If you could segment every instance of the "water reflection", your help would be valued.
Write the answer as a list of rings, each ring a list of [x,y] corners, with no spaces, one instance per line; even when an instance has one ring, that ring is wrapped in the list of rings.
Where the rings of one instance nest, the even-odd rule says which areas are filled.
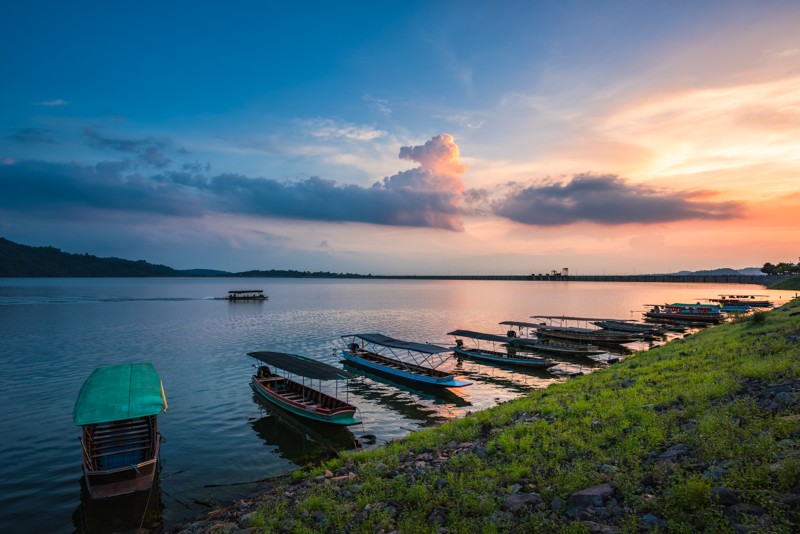
[[[295,416],[264,402],[254,393],[253,399],[266,415],[249,423],[258,437],[262,439],[265,445],[273,448],[279,456],[301,466],[337,456],[339,452],[359,448],[359,444],[354,434],[346,427],[321,423]]]
[[[447,388],[406,383],[400,380],[390,380],[353,365],[348,362],[343,362],[343,368],[355,374],[370,380],[352,380],[349,386],[351,392],[364,398],[376,401],[411,419],[426,421],[431,421],[432,417],[443,417],[447,419],[452,417],[442,415],[437,407],[448,405],[455,407],[468,407],[472,405],[462,392]],[[427,410],[423,408],[419,401],[429,406]],[[378,383],[384,387],[377,386],[373,383]]]
[[[100,500],[94,500],[90,498],[84,477],[81,477],[81,502],[73,513],[72,520],[76,534],[107,534],[126,531],[135,531],[142,529],[160,531],[162,524],[162,513],[164,508],[160,492],[159,473],[157,472],[150,490],[145,492],[140,492],[135,494]]]

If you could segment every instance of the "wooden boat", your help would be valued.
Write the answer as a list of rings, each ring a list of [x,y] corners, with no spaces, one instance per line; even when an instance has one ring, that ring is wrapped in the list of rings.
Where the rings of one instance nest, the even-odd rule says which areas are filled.
[[[268,299],[268,296],[264,295],[263,290],[232,290],[228,292],[227,300],[234,301],[259,301]]]
[[[690,325],[704,325],[717,324],[723,322],[725,317],[719,305],[709,304],[695,304],[673,303],[674,304],[656,305],[648,305],[652,308],[644,314],[646,320],[656,322],[674,323]]]
[[[109,366],[98,368],[85,381],[78,395],[73,411],[74,424],[82,427],[81,443],[83,456],[83,469],[86,486],[91,499],[105,499],[150,490],[156,475],[160,444],[157,416],[162,410],[166,411],[167,404],[160,378],[151,363],[135,363]]]
[[[769,300],[765,299],[766,295],[736,295],[724,294],[719,296],[719,298],[709,299],[709,302],[713,302],[718,304],[725,308],[737,308],[741,307],[752,308],[768,308],[772,306],[772,304]]]
[[[457,380],[453,374],[437,369],[451,357],[440,355],[450,353],[450,349],[426,343],[418,343],[394,339],[379,333],[370,333],[366,334],[352,334],[341,336],[346,345],[340,356],[357,366],[392,379],[405,381],[417,385],[443,387],[467,387],[471,382]]]
[[[639,334],[645,337],[663,337],[666,333],[665,329],[656,325],[626,320],[602,319],[591,322],[602,329],[606,330]]]
[[[456,330],[447,334],[455,337],[456,346],[453,351],[456,355],[484,362],[520,367],[544,369],[558,365],[558,361],[541,357],[532,353],[518,352],[519,345],[511,345],[509,337],[463,330]],[[473,339],[473,346],[466,347],[462,338]],[[487,342],[489,347],[481,347],[481,341]]]
[[[591,322],[593,318],[536,315],[530,318],[541,319],[552,322],[559,321],[563,325],[541,324],[535,327],[538,336],[542,337],[597,344],[608,344],[617,345],[640,340],[642,335],[629,332],[612,331],[596,328],[583,328],[575,326],[563,326],[564,322]]]
[[[357,409],[354,405],[307,385],[272,372],[269,366],[312,380],[341,380],[353,377],[349,372],[303,356],[282,352],[260,351],[247,354],[267,365],[259,365],[256,373],[252,377],[251,384],[255,392],[268,401],[296,415],[321,422],[336,425],[352,425],[361,423],[355,415]]]
[[[560,340],[550,339],[542,339],[521,335],[526,331],[535,331],[541,325],[537,323],[514,321],[502,321],[501,325],[516,327],[519,331],[508,330],[507,334],[510,344],[529,350],[543,352],[554,355],[569,356],[593,356],[608,352],[588,342],[582,342],[572,343]]]

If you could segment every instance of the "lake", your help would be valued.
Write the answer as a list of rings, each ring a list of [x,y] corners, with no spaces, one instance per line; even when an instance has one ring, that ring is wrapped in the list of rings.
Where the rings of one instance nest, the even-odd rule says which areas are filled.
[[[768,291],[758,286],[689,284],[496,281],[450,281],[167,278],[163,279],[0,279],[0,391],[4,401],[0,447],[0,532],[98,532],[163,522],[166,527],[213,505],[230,501],[255,488],[258,481],[285,474],[342,450],[353,449],[363,435],[375,435],[377,446],[417,430],[520,396],[532,388],[543,388],[573,372],[589,372],[606,364],[575,360],[555,368],[561,375],[545,372],[524,373],[470,362],[449,362],[456,375],[474,382],[469,387],[437,393],[422,392],[373,377],[361,376],[349,383],[348,399],[359,407],[363,425],[333,429],[308,424],[256,400],[249,384],[254,362],[246,353],[268,349],[302,354],[337,366],[341,335],[377,331],[397,338],[453,346],[447,332],[462,329],[501,334],[506,330],[497,323],[506,320],[527,321],[531,315],[565,315],[640,319],[645,304],[708,299],[723,293],[766,294],[778,305],[795,296],[793,291]],[[158,419],[163,437],[159,482],[152,493],[119,503],[92,503],[82,496],[79,430],[72,422],[73,403],[83,382],[98,365],[151,361],[162,378],[170,409]],[[263,289],[270,299],[263,302],[229,302],[221,299],[232,289]]]

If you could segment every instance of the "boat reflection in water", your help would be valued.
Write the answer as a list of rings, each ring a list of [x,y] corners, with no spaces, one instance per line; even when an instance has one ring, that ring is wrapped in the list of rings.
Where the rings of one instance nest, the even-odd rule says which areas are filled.
[[[463,413],[465,408],[471,407],[472,403],[468,400],[457,390],[439,387],[427,387],[418,383],[411,384],[395,379],[388,379],[343,360],[343,368],[354,374],[359,375],[365,378],[361,380],[352,380],[349,385],[351,393],[359,397],[390,409],[407,419],[423,422],[423,426],[438,425]]]
[[[273,447],[279,456],[299,466],[317,462],[337,456],[339,452],[359,449],[360,445],[354,434],[345,426],[331,425],[293,416],[263,400],[255,393],[253,398],[265,415],[259,419],[251,420],[250,424],[258,436],[264,441],[266,446]]]
[[[162,515],[164,507],[160,492],[159,475],[157,469],[153,482],[148,491],[101,500],[91,499],[84,476],[81,480],[81,503],[75,510],[72,517],[75,534],[108,534],[127,531],[136,532],[145,531],[160,532],[163,526]]]

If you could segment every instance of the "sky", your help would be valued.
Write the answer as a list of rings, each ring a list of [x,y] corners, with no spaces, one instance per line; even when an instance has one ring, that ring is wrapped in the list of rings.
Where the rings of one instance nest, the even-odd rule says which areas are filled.
[[[374,274],[491,275],[544,273],[565,268],[579,275],[660,273],[798,261],[800,230],[800,2],[771,0],[642,1],[638,0],[327,2],[31,2],[0,2],[0,237],[31,246],[54,246],[66,252],[144,260],[180,269],[205,268],[232,271],[287,269]]]

